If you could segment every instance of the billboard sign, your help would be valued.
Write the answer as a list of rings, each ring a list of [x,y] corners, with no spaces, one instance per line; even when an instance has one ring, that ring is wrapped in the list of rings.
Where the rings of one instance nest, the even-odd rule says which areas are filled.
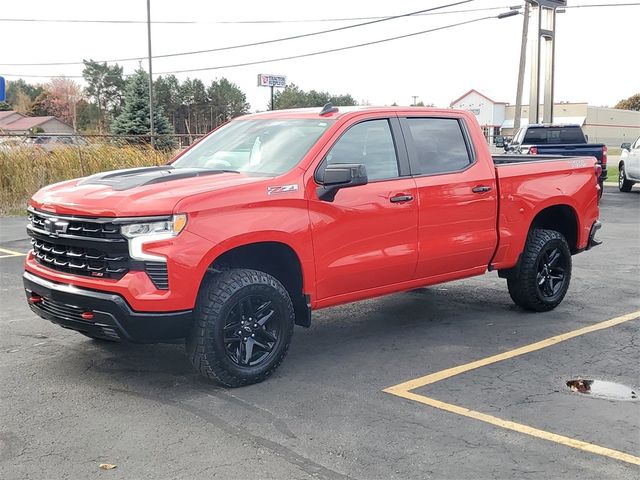
[[[258,86],[271,87],[277,87],[282,88],[286,87],[286,76],[282,75],[262,74],[258,74]]]
[[[0,76],[0,101],[5,101],[6,97],[6,83],[4,77]]]

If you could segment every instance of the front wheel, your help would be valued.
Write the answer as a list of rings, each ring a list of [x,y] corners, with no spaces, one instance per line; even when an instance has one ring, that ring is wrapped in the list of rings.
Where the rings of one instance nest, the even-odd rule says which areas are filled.
[[[291,300],[287,291],[277,279],[263,272],[246,269],[231,269],[205,280],[198,297],[193,325],[186,342],[187,353],[194,367],[204,376],[230,387],[238,387],[263,381],[273,373],[286,356],[293,332],[295,314]]]
[[[541,312],[552,310],[561,303],[568,289],[570,283],[572,263],[570,249],[563,235],[556,231],[543,229],[534,229],[529,233],[520,262],[513,273],[507,280],[509,292],[514,303],[525,309]]]
[[[618,182],[619,190],[622,192],[630,192],[632,188],[633,184],[634,183],[626,179],[624,165],[623,163],[619,168],[619,177]]]

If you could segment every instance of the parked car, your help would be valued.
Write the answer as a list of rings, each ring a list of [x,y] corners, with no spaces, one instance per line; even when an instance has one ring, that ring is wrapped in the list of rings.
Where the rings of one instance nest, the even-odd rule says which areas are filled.
[[[505,146],[505,152],[532,155],[594,156],[603,169],[600,177],[601,195],[603,191],[603,184],[607,177],[607,147],[603,144],[589,144],[587,136],[583,133],[582,128],[578,125],[562,124],[535,124],[520,128],[510,143]]]
[[[84,138],[73,135],[37,135],[39,136],[28,137],[25,141],[25,145],[31,145],[46,151],[50,152],[57,148],[66,147],[74,147],[78,146],[83,147],[88,145],[88,143]]]
[[[345,109],[344,113],[329,105],[323,109],[279,110],[240,117],[221,127],[164,166],[106,172],[45,187],[30,198],[28,231],[33,247],[25,259],[24,286],[31,309],[43,318],[97,339],[154,342],[185,338],[188,357],[201,374],[232,388],[261,381],[271,375],[286,356],[295,324],[309,328],[313,310],[496,271],[506,281],[512,300],[523,308],[544,313],[560,305],[570,285],[572,256],[597,245],[599,177],[602,169],[593,157],[492,156],[474,114],[457,110],[407,107]]]
[[[618,167],[619,169],[619,176],[618,180],[619,190],[623,192],[629,192],[635,183],[640,182],[640,136],[633,144],[629,143],[623,143],[621,146],[621,154]]]

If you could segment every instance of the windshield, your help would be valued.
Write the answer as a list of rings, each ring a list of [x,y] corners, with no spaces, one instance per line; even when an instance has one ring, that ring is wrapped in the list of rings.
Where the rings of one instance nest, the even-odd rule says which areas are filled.
[[[197,168],[219,170],[227,170],[268,175],[281,175],[296,166],[312,146],[334,121],[329,120],[309,119],[260,119],[258,120],[243,120],[232,122],[219,129],[183,155],[171,165],[177,168]]]

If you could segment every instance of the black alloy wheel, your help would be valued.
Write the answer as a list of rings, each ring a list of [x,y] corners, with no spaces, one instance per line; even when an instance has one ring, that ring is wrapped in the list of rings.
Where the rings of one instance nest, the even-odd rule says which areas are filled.
[[[518,264],[506,274],[509,293],[514,303],[525,309],[539,312],[550,311],[559,305],[565,297],[570,284],[572,265],[571,252],[567,241],[560,232],[547,229],[534,229],[530,231]]]
[[[538,293],[545,298],[552,301],[563,291],[564,283],[566,278],[565,274],[567,267],[567,261],[559,247],[551,246],[542,253],[539,258],[536,278]]]
[[[282,319],[275,310],[270,300],[260,295],[248,295],[236,303],[230,310],[225,322],[224,331],[224,341],[226,353],[229,359],[238,366],[256,366],[267,360],[274,350],[280,338]]]
[[[206,277],[200,290],[194,313],[194,321],[186,341],[186,349],[193,366],[205,377],[229,387],[239,387],[260,382],[272,375],[286,356],[294,329],[295,313],[289,292],[276,278],[264,272],[250,269],[229,269]]]

